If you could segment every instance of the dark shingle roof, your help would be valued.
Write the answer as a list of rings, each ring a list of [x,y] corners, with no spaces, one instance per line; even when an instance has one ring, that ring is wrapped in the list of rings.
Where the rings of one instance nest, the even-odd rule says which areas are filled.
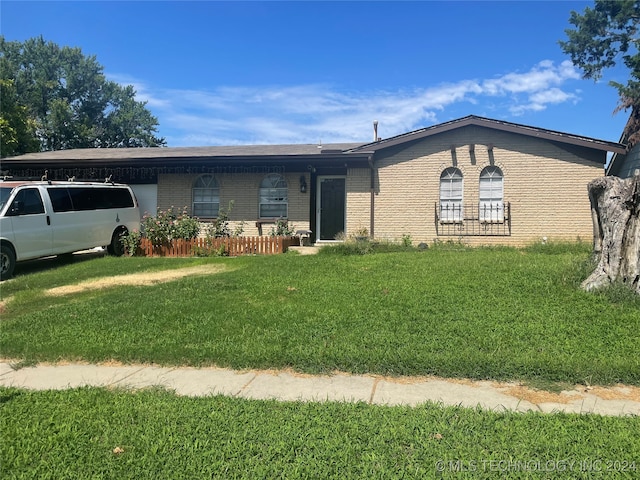
[[[314,144],[280,145],[247,145],[231,146],[140,148],[94,148],[65,150],[30,153],[6,159],[23,161],[102,160],[169,159],[191,158],[260,157],[274,156],[279,157],[312,155],[336,151],[340,152],[358,147],[363,143],[340,143],[321,145]]]
[[[626,147],[622,144],[546,129],[470,115],[466,117],[417,130],[386,139],[356,147],[347,152],[351,153],[375,151],[408,142],[417,140],[451,130],[471,125],[489,128],[569,144],[615,153],[623,153]]]
[[[315,144],[252,145],[193,147],[77,149],[32,153],[3,159],[4,162],[15,166],[21,162],[34,165],[52,162],[59,164],[78,162],[93,165],[103,163],[115,164],[136,163],[142,164],[199,161],[222,162],[263,162],[288,160],[294,161],[298,158],[320,155],[326,158],[339,157],[359,159],[386,148],[418,140],[444,132],[472,125],[520,134],[562,143],[576,145],[601,151],[625,153],[625,146],[621,144],[582,136],[470,115],[459,119],[431,126],[372,143],[336,143],[320,145]]]

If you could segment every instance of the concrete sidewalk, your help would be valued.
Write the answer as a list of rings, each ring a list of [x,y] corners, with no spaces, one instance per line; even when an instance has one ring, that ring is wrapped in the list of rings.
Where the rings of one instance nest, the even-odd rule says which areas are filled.
[[[2,360],[0,364],[0,385],[34,390],[63,389],[84,386],[137,389],[154,386],[161,386],[174,391],[177,395],[200,396],[219,394],[250,399],[275,399],[285,401],[333,401],[362,402],[385,405],[417,405],[429,401],[474,408],[478,407],[499,411],[518,411],[589,413],[604,415],[640,415],[640,387],[595,387],[591,389],[580,387],[557,394],[528,389],[516,383],[409,377],[396,378],[338,373],[331,375],[314,376],[284,371],[236,371],[218,368],[163,367],[140,365],[97,365],[79,364],[43,365],[14,369],[10,360]]]

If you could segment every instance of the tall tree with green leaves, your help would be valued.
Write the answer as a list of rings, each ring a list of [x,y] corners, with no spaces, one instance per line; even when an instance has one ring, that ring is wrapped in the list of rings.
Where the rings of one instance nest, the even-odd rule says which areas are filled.
[[[61,47],[40,37],[21,42],[11,42],[0,36],[0,83],[3,97],[0,112],[0,126],[9,133],[18,132],[0,145],[2,156],[13,155],[36,151],[59,150],[76,148],[123,147],[141,147],[164,146],[166,141],[156,135],[158,120],[146,109],[146,102],[136,101],[133,87],[120,85],[105,78],[103,69],[94,56],[85,56],[79,48]],[[11,100],[5,110],[5,99]]]
[[[567,40],[558,42],[563,51],[570,56],[573,64],[581,70],[584,78],[596,81],[603,77],[603,70],[622,64],[629,70],[629,80],[625,83],[610,81],[609,84],[618,90],[620,101],[615,111],[633,109],[625,131],[628,140],[632,145],[640,140],[640,35],[638,29],[640,22],[640,0],[595,0],[593,8],[586,7],[582,14],[572,10],[569,21],[575,28],[566,29]]]
[[[36,136],[36,126],[34,121],[28,117],[27,108],[19,103],[13,80],[4,79],[0,79],[0,150],[3,156],[9,156],[29,151],[38,151],[39,147],[39,142]]]
[[[593,8],[587,7],[582,15],[572,11],[569,22],[577,28],[565,30],[569,40],[560,42],[563,51],[571,56],[573,64],[582,70],[584,78],[597,80],[601,78],[603,70],[613,67],[621,61],[629,71],[629,78],[626,83],[608,82],[619,91],[620,101],[616,110],[626,110],[631,107],[631,114],[623,133],[629,148],[640,141],[640,59],[638,26],[640,22],[640,0],[596,0]],[[594,230],[594,251],[598,265],[582,285],[586,290],[595,290],[613,283],[623,283],[640,295],[640,176],[623,179],[612,176],[606,176],[593,180],[588,187]]]

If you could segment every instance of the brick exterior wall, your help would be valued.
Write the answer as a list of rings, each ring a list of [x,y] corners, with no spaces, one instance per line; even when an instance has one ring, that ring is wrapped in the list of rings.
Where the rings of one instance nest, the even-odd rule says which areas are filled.
[[[347,170],[346,187],[347,195],[345,228],[347,236],[352,236],[364,228],[370,233],[370,220],[371,180],[371,171],[367,168],[353,168]]]
[[[230,201],[234,202],[230,215],[230,227],[232,231],[243,222],[244,236],[258,236],[259,230],[255,223],[259,218],[258,209],[260,184],[265,175],[248,173],[246,174],[216,174],[215,177],[218,182],[220,191],[220,209],[227,209]],[[192,185],[199,175],[195,174],[176,175],[172,174],[158,175],[158,208],[163,210],[173,206],[177,209],[182,209],[185,205],[190,214],[192,207]],[[298,229],[309,229],[309,189],[306,194],[300,192],[300,173],[284,173],[288,188],[288,223]],[[263,228],[263,234],[268,235],[273,225],[265,224]],[[309,173],[305,173],[305,177],[308,188],[310,184]],[[212,223],[206,220],[202,223]]]
[[[400,150],[375,163],[378,168],[375,201],[375,234],[378,239],[399,240],[404,235],[411,235],[414,243],[454,240],[473,245],[491,244],[524,245],[543,239],[574,241],[579,238],[589,242],[593,236],[587,187],[588,182],[604,174],[603,165],[594,159],[586,159],[576,153],[580,151],[530,137],[476,127],[469,127],[429,138]],[[463,201],[465,205],[478,204],[480,171],[488,165],[495,165],[503,171],[504,202],[511,202],[511,236],[437,236],[435,222],[435,206],[439,200],[439,185],[441,172],[449,167],[457,167],[463,174]],[[352,215],[364,217],[368,215],[368,208]],[[490,152],[486,146],[490,144],[494,146]],[[456,147],[453,155],[451,145]],[[472,154],[469,146],[474,145]]]
[[[454,240],[473,245],[495,244],[526,245],[543,239],[573,241],[579,238],[588,242],[593,237],[587,183],[605,173],[598,152],[517,134],[473,126],[434,135],[424,140],[397,147],[385,157],[378,156],[375,161],[374,225],[376,239],[398,241],[405,235],[410,235],[414,243]],[[511,204],[511,236],[478,236],[438,235],[435,222],[435,207],[439,200],[440,175],[448,167],[457,167],[463,173],[463,202],[465,206],[479,204],[479,173],[490,164],[499,167],[503,174],[503,200]],[[258,193],[263,174],[216,174],[220,189],[220,207],[227,208],[230,201],[235,201],[230,216],[232,230],[244,221],[244,235],[258,235]],[[346,180],[346,234],[351,237],[364,227],[371,233],[371,170],[367,168],[348,168]],[[163,210],[171,206],[191,210],[191,189],[197,175],[158,175],[158,207]],[[304,174],[308,190],[301,194],[299,186],[300,173],[285,173],[288,186],[288,220],[297,229],[315,229],[310,224],[311,179],[308,172]],[[269,234],[272,225],[263,226],[263,234]]]

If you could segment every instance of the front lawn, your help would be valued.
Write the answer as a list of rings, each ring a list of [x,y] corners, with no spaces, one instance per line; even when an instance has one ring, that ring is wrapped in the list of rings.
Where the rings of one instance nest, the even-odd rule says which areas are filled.
[[[492,478],[537,479],[560,478],[584,479],[637,478],[640,471],[640,419],[636,417],[604,417],[591,415],[496,412],[428,404],[417,407],[392,407],[346,403],[300,403],[235,399],[222,397],[188,398],[157,390],[129,392],[90,388],[61,391],[35,392],[0,388],[0,429],[1,433],[0,476],[5,478],[72,479],[312,479],[377,479]]]
[[[0,347],[3,356],[28,362],[70,360],[139,362],[172,365],[214,365],[238,368],[291,368],[309,373],[339,371],[393,375],[418,375],[602,384],[621,383],[640,385],[640,299],[618,288],[594,295],[578,289],[579,282],[588,274],[589,247],[539,247],[519,250],[507,248],[468,249],[452,247],[409,252],[346,256],[334,255],[196,259],[104,258],[66,265],[54,270],[23,275],[2,284],[2,298],[12,297],[1,316]],[[59,297],[46,296],[45,289],[102,276],[188,266],[210,263],[225,265],[224,273],[194,276],[152,286],[115,286]]]

